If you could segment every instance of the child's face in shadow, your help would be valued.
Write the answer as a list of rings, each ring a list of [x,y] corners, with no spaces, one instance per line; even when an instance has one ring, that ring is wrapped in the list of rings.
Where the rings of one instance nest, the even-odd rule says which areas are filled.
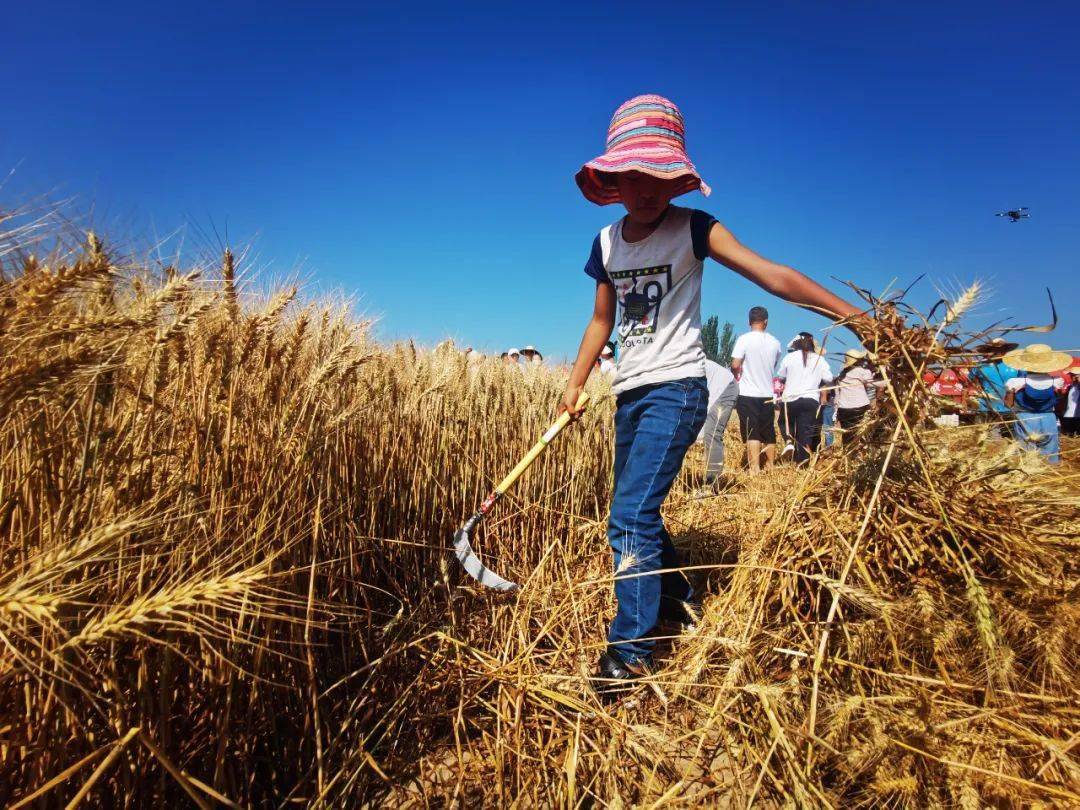
[[[640,225],[648,225],[653,223],[663,214],[677,189],[676,181],[662,179],[637,171],[616,173],[615,180],[623,203],[631,220]]]

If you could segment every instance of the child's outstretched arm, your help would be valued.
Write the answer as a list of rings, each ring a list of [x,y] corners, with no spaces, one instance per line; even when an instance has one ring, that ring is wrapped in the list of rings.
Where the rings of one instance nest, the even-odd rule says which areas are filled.
[[[597,282],[596,287],[593,314],[581,341],[578,354],[557,412],[569,411],[573,416],[578,413],[576,406],[578,398],[593,366],[603,347],[608,340],[614,327],[617,301],[614,286],[605,282]]]
[[[709,252],[712,258],[728,267],[769,292],[787,301],[813,310],[835,320],[861,313],[860,309],[843,300],[795,269],[766,259],[740,243],[733,234],[718,222],[712,226],[709,236]]]

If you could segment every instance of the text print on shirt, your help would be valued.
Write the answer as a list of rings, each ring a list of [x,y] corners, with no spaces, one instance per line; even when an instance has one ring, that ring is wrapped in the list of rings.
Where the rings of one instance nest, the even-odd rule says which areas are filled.
[[[616,290],[620,308],[618,334],[624,349],[653,342],[650,336],[655,333],[663,300],[671,286],[671,264],[661,266],[617,271],[612,271],[610,275]]]

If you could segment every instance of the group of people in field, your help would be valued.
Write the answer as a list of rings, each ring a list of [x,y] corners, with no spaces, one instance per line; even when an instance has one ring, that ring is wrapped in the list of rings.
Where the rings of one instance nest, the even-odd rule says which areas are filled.
[[[749,330],[735,340],[730,370],[709,359],[704,360],[708,400],[707,418],[698,439],[706,445],[705,487],[720,481],[725,469],[724,434],[733,413],[737,415],[740,433],[746,447],[746,467],[753,473],[772,467],[777,459],[790,458],[797,464],[806,464],[817,449],[834,444],[838,436],[846,446],[859,442],[859,426],[886,385],[866,350],[854,348],[844,352],[842,368],[835,375],[812,333],[800,332],[784,347],[768,330],[768,310],[760,305],[749,310]],[[994,439],[1008,431],[1022,448],[1040,452],[1051,464],[1060,462],[1060,435],[1080,436],[1080,372],[1072,356],[1039,343],[1019,350],[1018,345],[998,338],[975,348],[987,361],[969,372],[974,402]]]
[[[527,346],[523,349],[508,349],[498,355],[504,365],[522,367],[543,364],[543,354],[534,346]],[[471,363],[481,362],[485,356],[470,346],[464,349],[465,358]],[[447,341],[447,346],[454,346],[454,341]]]
[[[540,351],[531,345],[527,345],[523,349],[511,348],[500,354],[500,358],[505,365],[517,365],[522,364],[527,365],[543,363],[543,357]]]
[[[705,444],[705,485],[710,486],[719,481],[725,470],[724,435],[732,414],[737,414],[740,433],[746,447],[746,466],[753,473],[772,466],[778,458],[791,458],[797,464],[806,463],[823,442],[830,445],[838,432],[846,443],[857,441],[858,426],[871,407],[884,383],[875,373],[866,351],[851,348],[844,354],[843,368],[835,375],[812,334],[802,331],[789,341],[785,350],[779,340],[768,332],[768,310],[761,305],[749,309],[749,330],[738,337],[734,345],[730,370],[709,359],[703,360],[708,398],[705,421],[698,438]],[[783,441],[782,450],[777,454],[777,434]]]
[[[510,348],[499,355],[500,359],[505,365],[516,366],[539,365],[544,363],[543,356],[540,351],[530,344],[521,349]],[[469,346],[464,351],[465,356],[470,362],[483,360],[482,355]]]

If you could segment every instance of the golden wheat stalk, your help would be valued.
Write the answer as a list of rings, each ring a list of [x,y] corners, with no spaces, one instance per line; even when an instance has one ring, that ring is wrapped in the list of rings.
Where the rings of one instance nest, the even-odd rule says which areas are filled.
[[[69,639],[61,646],[61,650],[88,646],[105,640],[118,638],[130,633],[143,637],[145,629],[154,622],[177,621],[183,623],[192,609],[225,604],[235,598],[241,598],[249,594],[252,588],[267,577],[267,571],[258,569],[229,575],[182,583],[136,599],[89,620]]]
[[[946,312],[943,322],[943,326],[949,326],[954,324],[969,310],[977,303],[982,291],[982,283],[976,280],[951,303],[946,305]]]

